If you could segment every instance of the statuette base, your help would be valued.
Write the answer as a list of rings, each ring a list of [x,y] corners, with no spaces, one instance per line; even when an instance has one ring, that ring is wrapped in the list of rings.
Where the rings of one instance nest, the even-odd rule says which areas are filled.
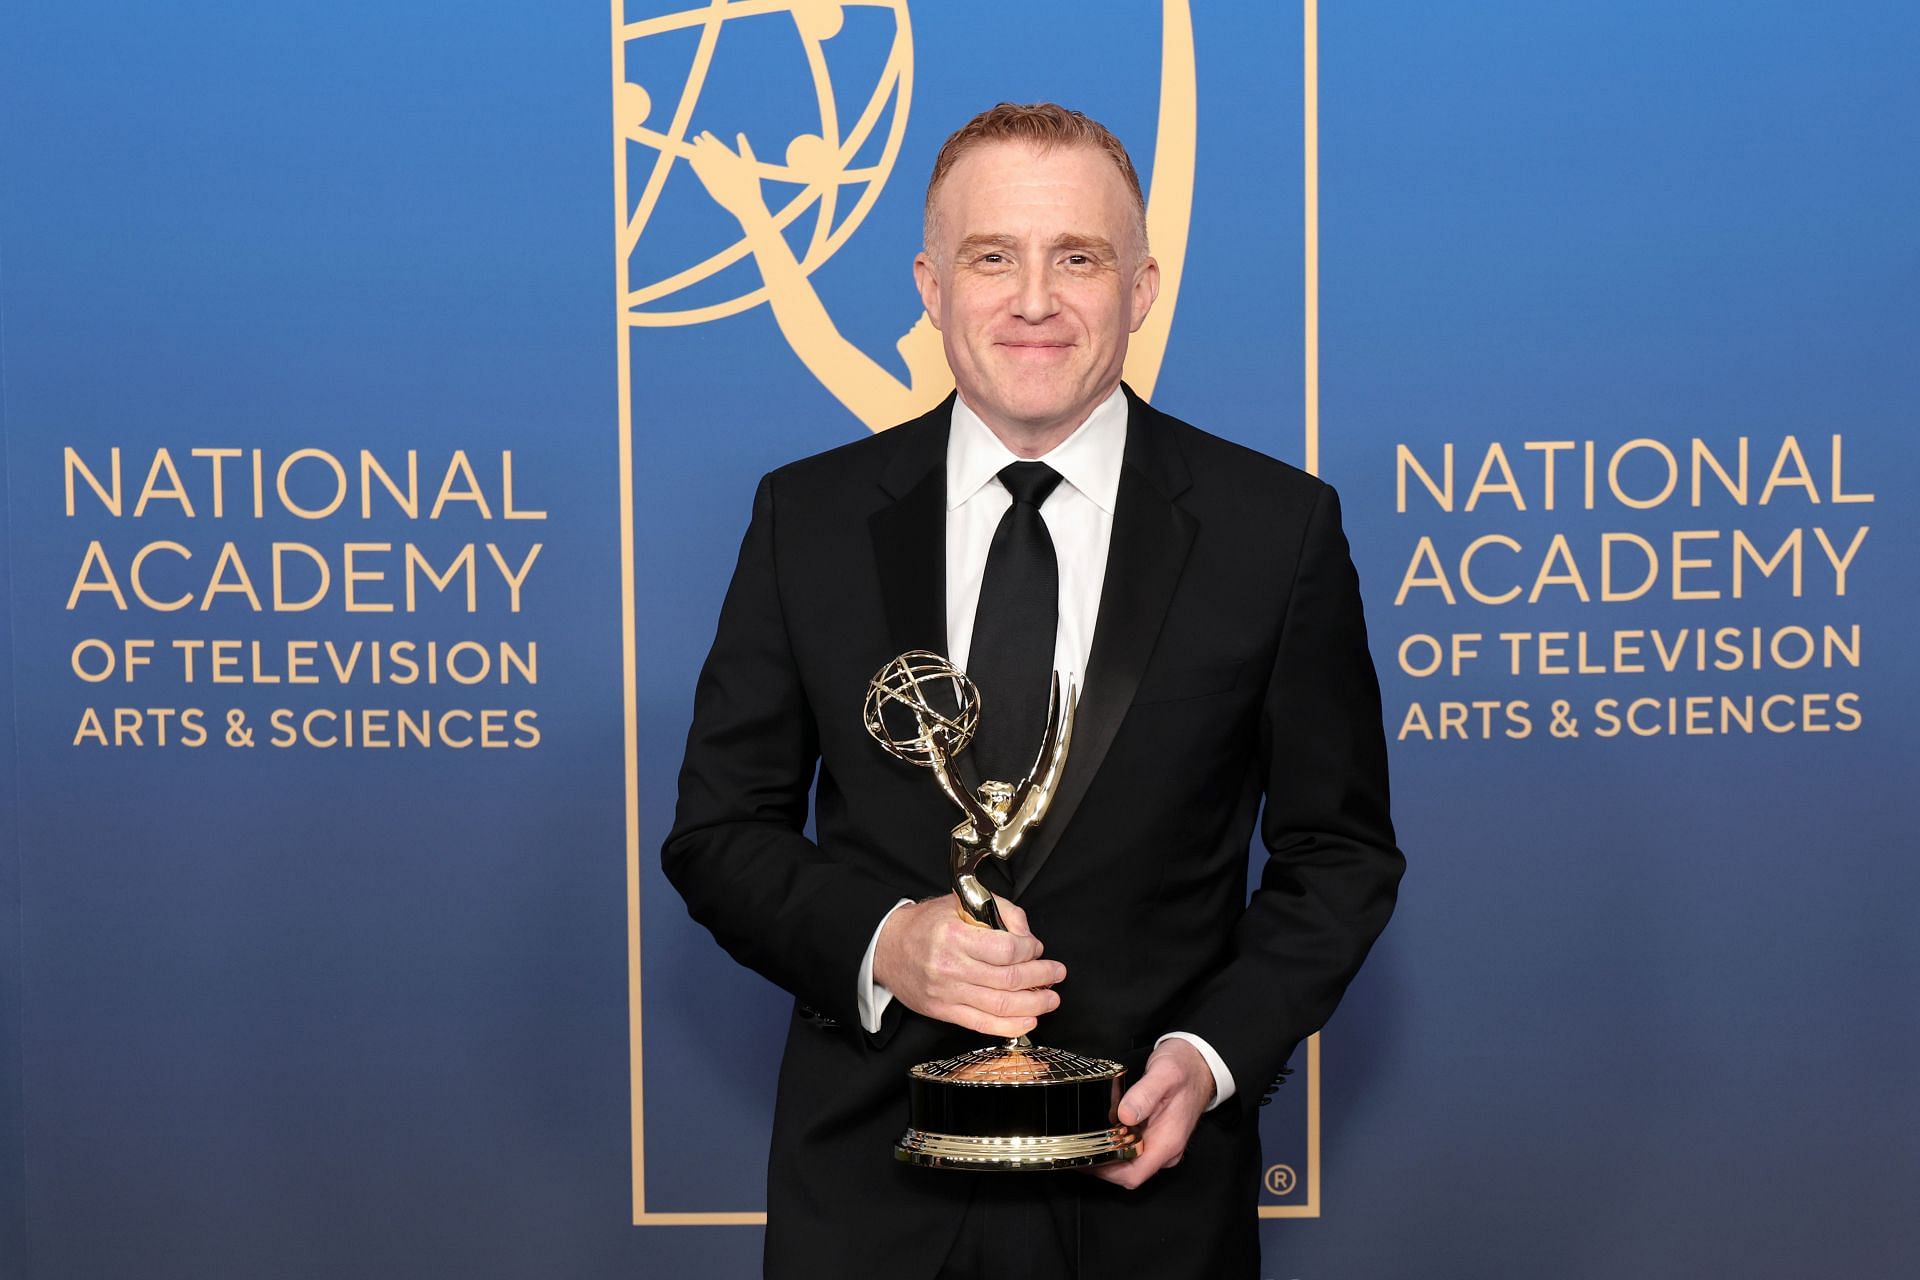
[[[941,1061],[921,1064],[910,1071],[910,1127],[895,1146],[896,1159],[916,1166],[994,1171],[1031,1171],[1090,1167],[1137,1157],[1138,1138],[1116,1115],[1124,1069],[1119,1063],[1028,1044],[1023,1040],[992,1046]]]

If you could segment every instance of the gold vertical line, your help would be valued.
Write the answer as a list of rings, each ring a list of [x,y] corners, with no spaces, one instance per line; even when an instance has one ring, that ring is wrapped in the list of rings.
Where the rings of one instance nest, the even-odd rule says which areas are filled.
[[[765,1211],[666,1213],[649,1213],[646,1208],[643,1001],[641,962],[641,880],[637,745],[636,556],[634,535],[631,325],[623,300],[627,290],[624,238],[627,226],[628,180],[625,138],[618,112],[619,89],[624,80],[623,0],[611,0],[611,104],[613,159],[617,393],[618,397],[618,468],[623,706],[623,760],[626,884],[631,1164],[631,1218],[634,1226],[725,1226],[766,1225]]]
[[[1258,1206],[1257,1213],[1261,1219],[1290,1219],[1317,1218],[1321,1216],[1321,1033],[1314,1033],[1306,1042],[1305,1086],[1306,1090],[1305,1203]]]
[[[1304,0],[1303,132],[1304,178],[1304,375],[1305,469],[1312,474],[1319,475],[1319,410],[1320,406],[1319,365],[1319,249],[1317,0]]]
[[[645,1216],[645,1172],[643,1030],[640,955],[640,882],[637,777],[637,696],[633,504],[630,335],[624,308],[619,301],[625,293],[623,241],[627,215],[627,184],[625,140],[618,113],[619,89],[624,80],[624,42],[621,35],[624,0],[611,0],[611,105],[613,144],[616,331],[617,338],[618,454],[623,705],[623,753],[630,1062],[629,1066],[633,1220],[637,1225]]]
[[[1303,0],[1303,93],[1304,393],[1305,469],[1316,476],[1319,472],[1319,255],[1317,0]],[[1261,1218],[1318,1218],[1321,1214],[1321,1040],[1319,1032],[1308,1038],[1306,1068],[1306,1203],[1298,1205],[1262,1205],[1256,1211]]]
[[[1304,384],[1305,462],[1307,472],[1318,476],[1320,468],[1319,445],[1319,240],[1318,43],[1317,0],[1303,0],[1303,76]],[[1320,1217],[1321,1161],[1321,1040],[1318,1032],[1308,1038],[1307,1073],[1307,1199],[1304,1216]]]
[[[1307,1089],[1308,1095],[1307,1118],[1307,1189],[1306,1216],[1319,1218],[1321,1211],[1321,1034],[1317,1033],[1309,1037],[1307,1045]]]

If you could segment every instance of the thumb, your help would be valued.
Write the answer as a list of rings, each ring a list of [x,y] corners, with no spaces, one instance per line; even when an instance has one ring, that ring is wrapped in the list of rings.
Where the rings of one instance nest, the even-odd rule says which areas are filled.
[[[1119,1120],[1131,1127],[1148,1123],[1161,1106],[1169,1089],[1165,1077],[1149,1069],[1142,1079],[1130,1088],[1123,1097],[1118,1108]]]
[[[1006,897],[995,894],[995,901],[1003,923],[1009,932],[1020,935],[1032,936],[1026,913],[1019,905]]]
[[[741,132],[736,134],[737,140],[739,157],[748,162],[755,162],[756,158],[745,133]]]

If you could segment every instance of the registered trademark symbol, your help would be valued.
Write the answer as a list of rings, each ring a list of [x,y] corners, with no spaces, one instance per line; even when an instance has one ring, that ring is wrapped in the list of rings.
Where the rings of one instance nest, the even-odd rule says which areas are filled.
[[[1291,1193],[1297,1185],[1297,1177],[1293,1168],[1283,1163],[1270,1166],[1265,1172],[1264,1184],[1268,1192],[1277,1196],[1283,1196]]]

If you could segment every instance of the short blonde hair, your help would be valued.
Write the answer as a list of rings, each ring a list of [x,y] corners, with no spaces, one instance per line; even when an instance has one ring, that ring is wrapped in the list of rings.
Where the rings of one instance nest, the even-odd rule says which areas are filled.
[[[974,117],[948,137],[938,151],[927,187],[923,217],[923,235],[931,241],[934,203],[938,190],[952,168],[970,150],[983,143],[1013,141],[1029,143],[1044,151],[1059,147],[1090,147],[1100,149],[1113,161],[1131,195],[1143,255],[1147,246],[1145,200],[1138,174],[1123,143],[1108,128],[1080,112],[1052,103],[1018,104],[1002,102]]]

